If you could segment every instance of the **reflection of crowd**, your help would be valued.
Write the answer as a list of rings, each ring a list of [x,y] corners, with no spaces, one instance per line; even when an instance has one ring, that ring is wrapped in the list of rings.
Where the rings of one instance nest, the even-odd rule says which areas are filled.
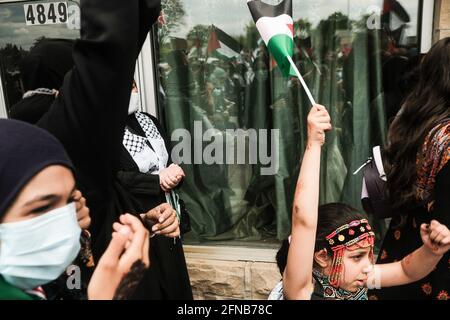
[[[267,64],[268,56],[264,43],[261,42],[257,51],[243,50],[230,58],[212,54],[201,57],[197,54],[187,54],[188,52],[201,51],[196,45],[186,49],[174,49],[162,57],[160,65],[162,83],[169,100],[173,98],[185,99],[186,103],[197,108],[219,129],[249,128],[245,114],[250,104],[246,98],[252,97],[249,91],[251,87],[261,82],[268,83],[269,79],[269,72]]]

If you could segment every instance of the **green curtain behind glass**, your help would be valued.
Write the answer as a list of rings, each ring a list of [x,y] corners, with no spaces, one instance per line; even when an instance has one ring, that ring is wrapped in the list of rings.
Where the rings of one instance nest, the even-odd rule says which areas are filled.
[[[193,233],[199,240],[257,240],[269,238],[285,239],[290,234],[290,218],[294,192],[306,139],[306,119],[311,105],[297,79],[285,79],[272,64],[265,48],[255,36],[255,29],[249,26],[245,37],[241,37],[240,42],[245,53],[252,53],[254,57],[251,61],[242,53],[240,59],[228,58],[199,50],[196,56],[189,56],[187,52],[160,45],[158,62],[168,70],[168,75],[161,72],[160,79],[164,94],[160,95],[160,112],[169,133],[181,127],[194,134],[194,121],[201,121],[204,133],[208,128],[216,128],[215,137],[219,139],[232,139],[225,129],[278,129],[280,133],[279,148],[279,172],[273,176],[264,176],[260,174],[261,164],[182,164],[186,177],[180,192],[190,213]],[[372,146],[385,143],[386,123],[383,103],[380,41],[378,32],[356,27],[356,23],[350,23],[345,15],[337,13],[322,21],[301,39],[297,38],[294,59],[317,101],[327,107],[332,119],[334,130],[328,134],[322,160],[320,203],[341,201],[360,208],[361,176],[352,174],[370,155]],[[205,28],[202,36],[207,39],[211,29]],[[202,141],[197,135],[191,142],[193,148],[196,139]],[[235,61],[247,61],[247,67]],[[225,89],[213,91],[217,86]],[[209,142],[201,142],[205,148]]]

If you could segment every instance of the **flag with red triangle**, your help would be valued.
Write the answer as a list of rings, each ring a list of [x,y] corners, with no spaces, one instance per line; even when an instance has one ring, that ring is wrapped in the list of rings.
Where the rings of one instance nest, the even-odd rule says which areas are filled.
[[[287,56],[293,57],[294,43],[293,39],[294,33],[292,14],[292,0],[284,0],[277,5],[270,5],[258,0],[248,0],[247,3],[258,30],[270,53],[272,54],[281,70],[282,74],[286,77],[296,75],[289,62]]]

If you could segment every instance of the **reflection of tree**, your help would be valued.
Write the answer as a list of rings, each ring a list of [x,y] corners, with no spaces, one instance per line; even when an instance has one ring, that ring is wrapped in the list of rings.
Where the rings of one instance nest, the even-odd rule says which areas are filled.
[[[164,0],[161,5],[164,16],[164,23],[158,27],[158,37],[161,44],[165,43],[170,33],[182,23],[184,18],[185,12],[182,1],[180,0]]]
[[[37,38],[36,38],[33,43],[30,49],[30,51],[34,49],[37,46],[43,41],[47,38],[45,36],[41,36]]]
[[[251,21],[246,25],[245,30],[245,37],[243,40],[243,46],[248,49],[253,49],[257,46],[257,42],[259,38],[260,40],[260,35],[258,31],[254,22],[252,21]]]
[[[189,31],[187,35],[187,39],[190,43],[191,46],[196,47],[200,49],[206,47],[207,44],[209,39],[210,33],[210,26],[202,25],[196,25]]]
[[[351,25],[348,16],[347,16],[340,12],[336,12],[332,14],[325,20],[321,20],[318,26],[318,29],[320,29],[328,31],[337,30],[341,30],[350,28]]]
[[[2,65],[8,73],[9,72],[17,71],[19,67],[19,63],[23,56],[26,55],[27,51],[21,48],[17,47],[17,45],[13,44],[6,44],[6,46],[0,49],[0,58],[1,56]]]
[[[321,60],[326,63],[333,62],[336,57],[339,56],[340,52],[345,50],[349,50],[348,46],[351,46],[351,40],[350,33],[352,26],[350,19],[347,16],[340,12],[335,12],[329,16],[326,20],[321,20],[318,25],[317,29],[321,35],[321,47],[322,53]]]

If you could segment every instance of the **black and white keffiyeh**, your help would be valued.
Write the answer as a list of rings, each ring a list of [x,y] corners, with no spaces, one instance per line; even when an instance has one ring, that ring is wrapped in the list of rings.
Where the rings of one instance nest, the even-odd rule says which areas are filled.
[[[56,95],[58,92],[59,91],[55,89],[41,88],[37,88],[39,89],[31,90],[30,90],[23,94],[23,99],[31,97],[37,95],[51,95],[56,96]]]
[[[149,139],[158,139],[162,140],[162,137],[159,132],[156,126],[150,118],[144,114],[140,112],[135,112],[135,114],[136,118],[144,131],[146,135]]]
[[[129,152],[132,157],[136,156],[136,154],[140,153],[145,147],[147,139],[144,137],[131,133],[128,128],[126,128],[123,140],[123,143],[126,148]]]
[[[124,133],[123,144],[139,168],[140,172],[147,173],[158,174],[161,169],[165,168],[168,160],[168,154],[162,137],[152,119],[146,115],[136,111],[134,114],[139,124],[145,133],[145,137],[132,133],[127,127]]]

